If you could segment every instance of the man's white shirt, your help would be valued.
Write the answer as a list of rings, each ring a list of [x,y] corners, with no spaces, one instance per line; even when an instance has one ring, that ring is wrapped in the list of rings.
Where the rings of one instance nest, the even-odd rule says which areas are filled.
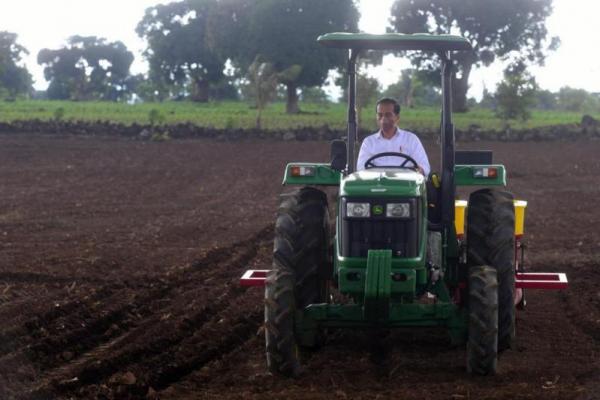
[[[393,138],[387,139],[382,135],[381,130],[365,138],[362,143],[360,149],[357,164],[357,170],[362,170],[366,161],[376,154],[387,152],[400,152],[406,154],[414,159],[423,170],[425,175],[428,176],[430,171],[430,166],[427,155],[419,139],[414,133],[397,128]],[[401,157],[387,156],[375,159],[374,164],[378,166],[396,165],[400,165],[406,160]],[[405,165],[409,167],[413,164],[409,162]]]

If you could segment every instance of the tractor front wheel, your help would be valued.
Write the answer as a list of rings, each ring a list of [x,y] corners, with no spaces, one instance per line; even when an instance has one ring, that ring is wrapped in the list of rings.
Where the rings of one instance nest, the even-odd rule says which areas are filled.
[[[295,332],[296,314],[310,304],[327,302],[327,281],[331,273],[331,263],[329,254],[329,217],[326,193],[313,188],[305,187],[291,193],[283,195],[276,222],[272,269],[266,279],[265,300],[265,329],[267,364],[270,371],[287,376],[296,376],[300,370],[298,343]]]
[[[497,365],[498,333],[498,287],[496,269],[488,266],[477,266],[469,268],[468,289],[468,330],[467,353],[467,372],[475,375],[495,375]]]

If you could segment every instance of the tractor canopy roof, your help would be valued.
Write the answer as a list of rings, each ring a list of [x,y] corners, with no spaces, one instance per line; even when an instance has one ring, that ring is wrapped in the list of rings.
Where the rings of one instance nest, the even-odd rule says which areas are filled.
[[[435,35],[423,33],[409,34],[396,33],[376,34],[336,32],[322,35],[317,38],[318,42],[326,47],[363,50],[413,50],[436,51],[472,50],[472,46],[468,40],[460,36],[452,35]]]

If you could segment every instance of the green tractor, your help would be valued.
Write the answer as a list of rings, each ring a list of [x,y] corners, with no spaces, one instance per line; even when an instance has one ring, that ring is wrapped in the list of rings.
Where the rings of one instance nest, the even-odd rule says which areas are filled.
[[[466,366],[469,373],[483,376],[496,373],[498,353],[511,347],[515,334],[515,309],[525,304],[523,288],[561,289],[567,286],[566,275],[559,273],[524,273],[523,268],[523,246],[521,242],[525,202],[516,203],[510,193],[486,187],[506,186],[505,166],[492,163],[492,153],[487,151],[456,152],[451,110],[452,51],[473,51],[470,43],[462,37],[449,35],[328,33],[316,39],[321,45],[349,50],[347,73],[349,80],[347,141],[333,141],[331,149],[331,163],[289,163],[285,169],[284,185],[300,185],[299,189],[283,195],[276,222],[272,269],[268,270],[248,270],[240,280],[244,286],[265,285],[265,327],[267,363],[271,372],[293,377],[300,372],[300,350],[320,344],[328,328],[390,329],[400,327],[446,327],[453,344],[466,344]],[[416,50],[436,52],[442,61],[441,172],[424,177],[408,155],[397,153],[398,165],[378,167],[368,162],[365,170],[355,171],[355,148],[357,140],[356,99],[356,62],[361,53],[370,49],[395,51]],[[327,194],[317,186],[338,186],[334,235],[331,239]],[[454,199],[458,185],[485,187],[471,193],[467,202]],[[350,299],[340,304],[333,303],[332,289]],[[383,153],[372,158],[391,155]]]

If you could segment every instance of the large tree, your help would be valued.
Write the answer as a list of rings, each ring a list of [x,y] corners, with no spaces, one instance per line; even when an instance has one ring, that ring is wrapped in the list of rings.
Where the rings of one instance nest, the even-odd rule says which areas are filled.
[[[427,32],[438,34],[458,34],[468,39],[474,47],[474,52],[458,52],[453,56],[457,65],[453,78],[454,110],[459,111],[467,111],[468,78],[473,67],[488,66],[497,58],[508,59],[514,56],[522,60],[527,60],[532,63],[542,63],[545,56],[545,50],[555,48],[559,43],[555,37],[547,43],[547,30],[545,24],[546,18],[552,13],[552,0],[396,0],[392,7],[390,21],[392,29],[398,32],[409,33]],[[439,68],[439,60],[415,53],[411,57],[415,65],[432,71]]]
[[[57,50],[43,49],[38,53],[38,63],[44,66],[44,73],[46,80],[50,81],[47,93],[49,99],[89,100],[94,99],[115,101],[124,99],[130,92],[130,83],[129,70],[134,58],[122,42],[108,42],[104,39],[93,36],[88,37],[72,36],[66,46]]]
[[[188,91],[193,101],[208,101],[210,84],[220,82],[224,76],[223,72],[226,58],[218,48],[216,39],[221,31],[227,32],[230,27],[226,24],[219,26],[210,22],[213,18],[217,19],[219,2],[215,0],[186,0],[162,5],[158,5],[147,9],[142,20],[138,25],[137,32],[139,36],[146,39],[148,43],[148,47],[144,54],[150,65],[149,79],[158,84],[164,83],[180,88],[184,92]]]
[[[28,52],[25,48],[17,43],[17,35],[10,32],[2,31],[0,34],[0,94],[13,98],[19,95],[27,94],[32,91],[32,78],[28,71],[24,66],[20,66],[22,59]]]
[[[294,66],[300,66],[300,74],[290,74],[289,79],[282,78],[281,82],[287,87],[287,113],[298,113],[298,88],[323,85],[330,69],[339,67],[344,65],[346,53],[340,50],[325,49],[315,41],[320,34],[336,31],[356,32],[359,14],[353,0],[242,0],[241,14],[236,18],[242,22],[240,29],[242,40],[238,41],[238,45],[233,58],[243,70],[254,61],[257,54],[273,65],[276,71],[285,71]]]

